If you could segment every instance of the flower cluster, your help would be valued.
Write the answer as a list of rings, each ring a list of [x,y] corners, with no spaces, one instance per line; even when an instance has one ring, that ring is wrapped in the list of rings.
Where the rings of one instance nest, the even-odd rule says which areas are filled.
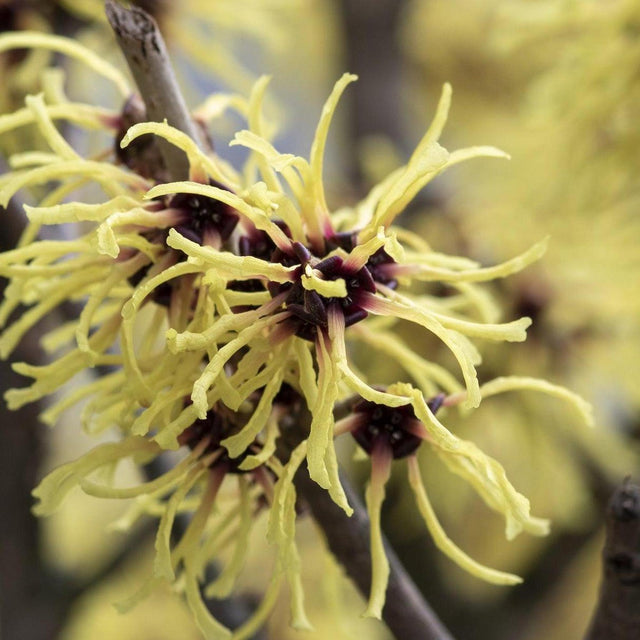
[[[160,516],[153,577],[138,597],[162,579],[179,583],[204,634],[214,639],[230,633],[209,615],[198,589],[203,570],[224,546],[232,546],[231,559],[206,594],[228,596],[243,565],[247,537],[258,512],[268,510],[268,537],[277,551],[273,579],[261,607],[235,637],[246,637],[268,614],[284,578],[290,587],[293,625],[307,627],[294,531],[297,516],[294,477],[305,461],[310,475],[348,515],[352,512],[340,482],[334,438],[348,432],[371,458],[372,476],[366,499],[371,519],[373,578],[367,614],[380,618],[388,574],[380,526],[381,506],[393,459],[408,458],[409,478],[420,511],[439,548],[472,574],[499,584],[514,584],[518,577],[485,567],[468,557],[444,534],[427,497],[416,455],[423,442],[437,452],[451,471],[467,481],[490,508],[503,515],[509,539],[523,530],[544,535],[547,522],[530,516],[528,500],[511,486],[501,466],[472,443],[454,436],[434,414],[443,407],[477,408],[483,396],[525,387],[569,399],[589,420],[589,406],[570,392],[533,378],[500,378],[481,386],[476,371],[482,357],[472,340],[523,341],[529,317],[501,323],[481,284],[519,271],[544,253],[545,240],[503,264],[485,268],[468,259],[438,253],[418,236],[393,224],[397,217],[423,187],[447,168],[473,157],[504,157],[493,147],[476,147],[450,152],[437,143],[448,114],[451,90],[445,85],[433,122],[407,162],[375,187],[361,203],[335,210],[328,205],[323,182],[323,159],[330,123],[342,93],[355,76],[346,74],[337,82],[322,111],[308,159],[279,152],[268,139],[261,107],[269,79],[259,79],[248,100],[231,96],[225,103],[238,108],[249,124],[231,143],[250,150],[241,172],[165,123],[144,122],[136,113],[127,84],[114,68],[76,44],[44,35],[20,41],[80,57],[97,72],[115,82],[127,100],[121,112],[29,95],[24,109],[0,118],[0,133],[32,125],[51,150],[11,156],[11,171],[0,180],[0,204],[6,205],[16,192],[46,185],[46,195],[24,210],[30,221],[19,247],[0,256],[0,273],[11,280],[0,310],[0,321],[7,326],[0,339],[0,355],[7,357],[30,326],[69,300],[82,308],[78,316],[45,336],[44,345],[55,358],[44,367],[18,363],[14,369],[33,380],[31,386],[6,393],[13,409],[51,394],[84,370],[108,365],[109,371],[89,384],[73,388],[47,409],[43,419],[53,425],[67,408],[85,399],[84,427],[92,433],[115,427],[122,437],[52,472],[35,491],[38,513],[51,513],[74,485],[98,497],[135,499],[128,523],[144,513]],[[169,450],[182,450],[182,459],[163,474],[138,486],[124,488],[94,478],[127,458],[144,465]],[[357,342],[400,365],[409,380],[383,388],[353,364],[350,348]],[[439,338],[458,362],[459,374],[411,351],[396,329],[405,322]],[[82,158],[55,126],[58,119],[109,132],[115,145],[91,158]],[[152,164],[154,135],[184,151],[190,163],[189,181],[169,182],[162,164]],[[80,234],[74,239],[36,240],[41,226],[73,224]],[[193,514],[182,538],[172,546],[170,535],[177,512]],[[105,196],[92,204],[72,199],[87,184],[97,185]],[[337,401],[355,396],[351,415],[336,423],[333,414]],[[194,118],[207,120],[209,100]],[[223,484],[230,493],[228,506],[219,497]],[[27,309],[17,320],[11,314],[22,305]]]

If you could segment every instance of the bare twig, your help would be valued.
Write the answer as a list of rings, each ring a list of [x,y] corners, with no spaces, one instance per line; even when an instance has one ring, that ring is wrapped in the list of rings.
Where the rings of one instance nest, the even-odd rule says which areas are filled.
[[[154,19],[142,9],[135,7],[127,9],[114,0],[106,0],[105,6],[107,17],[116,36],[119,45],[126,59],[140,93],[144,101],[149,121],[161,122],[166,119],[169,124],[190,136],[201,148],[205,148],[200,131],[192,119],[179,87],[162,37]],[[166,141],[160,141],[161,154],[172,179],[181,180],[188,178],[188,163],[186,155],[179,149]]]
[[[306,501],[315,519],[325,534],[330,550],[346,571],[365,598],[368,597],[371,580],[371,564],[369,530],[370,524],[364,505],[344,477],[341,481],[354,512],[350,518],[334,503],[327,492],[310,479],[306,468],[302,468],[296,476],[295,483],[297,490]],[[385,540],[386,552],[390,567],[390,575],[382,617],[390,630],[398,640],[454,640],[451,635],[428,605],[391,548]]]
[[[603,555],[603,576],[598,605],[585,640],[632,640],[640,637],[640,486],[627,481],[615,491],[608,505],[606,522],[607,532]]]

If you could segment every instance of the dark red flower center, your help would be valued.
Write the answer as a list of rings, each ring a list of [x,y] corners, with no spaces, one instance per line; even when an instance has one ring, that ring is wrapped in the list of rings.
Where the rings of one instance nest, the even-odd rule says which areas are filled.
[[[361,399],[353,408],[354,416],[358,422],[357,427],[351,432],[356,442],[370,455],[376,446],[382,444],[390,449],[395,459],[404,458],[414,453],[423,441],[416,433],[418,427],[420,423],[411,405],[392,407]],[[434,414],[442,405],[445,395],[440,393],[427,403]]]
[[[230,236],[238,222],[239,218],[234,209],[227,204],[209,197],[193,194],[181,193],[174,196],[168,204],[169,208],[175,209],[180,212],[180,221],[175,225],[175,229],[182,235],[188,239],[202,245],[209,234],[214,234],[219,237],[222,242],[226,241]],[[225,188],[220,183],[210,183],[219,188]]]
[[[375,282],[366,266],[358,270],[349,268],[342,257],[333,255],[315,263],[309,251],[299,243],[292,243],[294,255],[273,256],[288,266],[299,265],[295,272],[295,278],[293,282],[281,284],[271,284],[269,289],[273,297],[286,291],[287,295],[284,305],[292,315],[288,322],[294,334],[305,339],[312,340],[316,338],[318,328],[326,330],[328,322],[328,311],[330,307],[341,309],[344,316],[345,326],[349,326],[364,319],[368,315],[362,305],[362,297],[365,292],[372,293],[376,291]],[[323,279],[329,281],[344,280],[347,292],[346,297],[326,297],[314,290],[305,289],[301,280],[305,272],[305,267],[310,264],[313,266],[313,270]]]

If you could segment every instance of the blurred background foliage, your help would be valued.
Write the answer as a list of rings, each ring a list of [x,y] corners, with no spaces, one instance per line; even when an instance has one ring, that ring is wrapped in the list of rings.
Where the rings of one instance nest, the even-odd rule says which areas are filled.
[[[448,409],[447,426],[501,461],[514,485],[530,498],[534,514],[553,519],[552,535],[543,539],[524,538],[505,544],[499,524],[463,484],[449,476],[435,456],[421,464],[445,529],[460,546],[481,562],[524,575],[524,585],[508,589],[484,584],[464,574],[434,549],[417,516],[402,472],[389,488],[383,527],[427,598],[458,639],[580,638],[596,599],[604,501],[623,476],[638,473],[640,429],[640,237],[637,116],[640,111],[640,4],[633,0],[377,0],[190,0],[178,3],[141,2],[155,12],[166,35],[191,105],[222,89],[245,93],[259,74],[272,73],[275,99],[270,108],[281,115],[280,147],[305,155],[321,105],[337,76],[347,69],[360,75],[339,114],[342,120],[333,132],[326,173],[334,207],[353,201],[381,176],[401,163],[433,114],[443,81],[454,85],[453,106],[443,139],[447,148],[490,143],[511,153],[512,161],[468,163],[438,179],[403,221],[439,250],[492,264],[510,258],[549,234],[550,250],[537,265],[492,287],[505,320],[528,314],[535,320],[526,344],[487,345],[480,373],[484,380],[507,374],[543,377],[581,393],[596,406],[597,428],[589,433],[567,404],[528,392],[489,398],[470,417]],[[88,638],[154,640],[200,637],[178,597],[160,592],[123,617],[111,605],[136,591],[152,558],[153,535],[142,527],[133,541],[107,528],[123,508],[74,493],[58,516],[36,524],[27,516],[29,490],[46,470],[81,453],[91,445],[79,427],[79,416],[69,413],[57,430],[44,434],[33,409],[21,416],[3,415],[2,444],[3,548],[17,560],[5,570],[3,607],[18,607],[13,615],[36,617],[50,610],[50,626],[33,622],[19,638],[54,638],[77,640]],[[321,537],[307,521],[300,534],[314,633],[289,631],[285,604],[272,617],[266,638],[387,638],[383,626],[358,618],[363,603],[321,547]],[[117,57],[97,0],[26,1],[0,1],[2,29],[37,29],[73,35],[109,57]],[[7,83],[0,102],[4,112],[17,107],[48,59],[1,54],[0,66]],[[250,584],[244,585],[248,604],[266,580],[264,541],[257,535],[252,545]],[[67,67],[69,93],[78,99],[107,100],[71,62]],[[386,362],[370,362],[364,348],[358,363],[384,381],[398,378]],[[443,357],[436,342],[418,342],[408,331],[405,336],[413,349],[438,361]],[[237,121],[215,132],[216,149],[223,156]],[[11,246],[20,219],[10,210],[2,247]],[[69,575],[75,587],[57,591],[53,610],[46,600]],[[352,474],[365,482],[368,465],[354,460]],[[16,384],[3,367],[2,386]],[[3,150],[24,141],[2,139]],[[23,575],[12,581],[10,597],[6,588],[13,571]],[[36,349],[36,334],[26,348]]]

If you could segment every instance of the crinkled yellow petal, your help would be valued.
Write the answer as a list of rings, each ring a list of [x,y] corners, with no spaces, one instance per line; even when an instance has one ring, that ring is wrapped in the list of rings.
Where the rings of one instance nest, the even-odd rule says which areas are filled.
[[[45,107],[50,118],[54,120],[60,119],[75,123],[87,129],[105,128],[111,121],[115,121],[117,116],[113,111],[99,107],[77,103],[68,103],[63,105],[46,105]],[[0,115],[0,134],[21,127],[35,123],[35,114],[30,108],[23,108],[9,114]]]
[[[26,389],[11,389],[5,393],[5,399],[9,408],[13,410],[43,397],[56,390],[89,364],[89,356],[76,349],[58,360],[48,365],[38,366],[32,366],[25,363],[17,363],[13,365],[13,369],[22,375],[29,376],[35,378],[36,382]],[[119,318],[114,316],[111,320],[101,326],[90,338],[90,348],[94,351],[101,353],[112,345],[119,327]]]
[[[407,251],[405,254],[406,258],[405,262],[412,264],[421,264],[429,266],[440,267],[454,270],[473,269],[480,268],[480,263],[465,257],[455,256],[439,253],[430,249],[426,251]]]
[[[290,624],[292,628],[301,631],[313,631],[314,627],[309,620],[306,613],[304,603],[304,592],[300,572],[300,560],[298,551],[294,544],[290,544],[286,562],[287,570],[287,577],[291,593],[291,615]]]
[[[355,272],[360,270],[374,253],[387,244],[388,239],[385,235],[384,227],[380,226],[378,229],[375,236],[365,242],[357,245],[349,254],[345,260],[344,265],[345,270]]]
[[[281,173],[298,201],[304,200],[305,196],[303,178],[309,174],[309,165],[305,159],[291,154],[280,154],[268,141],[252,132],[244,130],[237,133],[229,146],[242,145],[264,156],[267,162],[276,172]],[[307,226],[314,223],[316,215],[309,215],[308,209],[304,207],[299,211]]]
[[[9,159],[9,165],[11,169],[17,170],[30,167],[30,166],[50,164],[60,161],[60,157],[54,153],[40,152],[24,152],[22,153],[14,153]]]
[[[224,598],[231,594],[238,576],[242,569],[249,549],[249,536],[253,522],[252,505],[246,478],[239,474],[238,481],[240,492],[240,526],[234,537],[234,549],[231,557],[216,580],[206,588],[205,593],[207,597]]]
[[[448,167],[467,160],[479,157],[492,157],[506,159],[510,159],[510,155],[495,147],[491,146],[475,146],[458,150],[451,152],[448,164]]]
[[[326,450],[324,461],[330,483],[329,490],[329,494],[333,501],[350,517],[353,513],[354,509],[350,506],[340,479],[338,462],[335,449],[332,440]]]
[[[80,159],[79,155],[64,138],[54,126],[45,104],[43,94],[39,94],[35,96],[27,96],[25,99],[26,106],[33,112],[35,122],[41,134],[52,150],[59,158],[72,161]]]
[[[562,386],[553,384],[545,380],[528,377],[511,376],[496,378],[484,384],[480,387],[480,391],[483,398],[509,391],[518,390],[529,390],[542,392],[548,395],[553,396],[566,401],[573,406],[587,425],[591,427],[594,425],[593,406],[579,395],[569,390]]]
[[[232,340],[216,353],[195,383],[191,396],[192,402],[197,409],[199,418],[204,419],[209,408],[207,397],[208,390],[222,372],[224,366],[235,353],[254,339],[267,328],[281,321],[287,315],[283,313],[261,319],[241,331],[236,338]]]
[[[335,280],[325,280],[318,276],[310,265],[305,265],[305,271],[301,278],[301,283],[304,289],[309,290],[313,290],[317,292],[322,296],[327,298],[336,297],[343,298],[347,296],[346,282],[342,277]]]
[[[251,417],[244,427],[236,434],[221,441],[222,446],[226,447],[231,458],[235,458],[245,451],[254,440],[267,423],[270,414],[272,410],[273,400],[279,391],[282,384],[284,373],[282,362],[287,356],[287,352],[276,354],[274,365],[271,369],[272,376],[267,384]]]
[[[474,365],[477,361],[477,354],[470,342],[457,332],[445,328],[430,312],[415,305],[406,297],[396,296],[401,303],[371,296],[371,305],[367,304],[367,309],[378,314],[401,318],[420,325],[433,333],[448,347],[459,363],[465,382],[467,390],[466,407],[473,408],[478,406],[481,400],[476,370]]]
[[[381,510],[385,495],[385,486],[390,478],[392,457],[391,452],[385,448],[375,451],[371,455],[372,468],[371,479],[365,493],[366,504],[370,520],[370,537],[372,568],[371,588],[368,603],[363,616],[381,619],[390,570],[384,546],[381,528]]]
[[[96,291],[90,295],[79,317],[75,333],[76,340],[80,351],[90,354],[93,362],[100,355],[96,352],[91,351],[89,343],[89,335],[94,314],[113,288],[119,283],[126,282],[128,278],[136,273],[148,262],[148,258],[142,254],[138,254],[133,258],[125,262],[112,265],[111,272],[108,276]]]
[[[163,269],[157,275],[142,282],[137,286],[130,299],[123,305],[122,312],[123,318],[127,319],[132,318],[145,299],[157,288],[161,285],[173,279],[186,275],[200,272],[201,268],[199,264],[189,263],[179,263]]]
[[[264,125],[262,115],[262,107],[264,99],[264,95],[271,78],[270,76],[261,76],[253,86],[249,100],[248,118],[249,128],[254,134],[264,139],[266,138],[264,129]],[[282,192],[282,187],[273,168],[269,163],[265,155],[254,151],[254,155],[261,175],[269,189],[275,192]]]
[[[120,143],[121,148],[125,148],[135,139],[143,135],[153,134],[161,137],[186,153],[192,171],[197,175],[205,174],[210,176],[215,180],[235,190],[240,187],[236,176],[229,177],[213,156],[209,156],[202,152],[194,140],[181,131],[169,125],[166,121],[161,123],[157,122],[146,122],[136,124],[130,127]]]
[[[444,427],[429,408],[421,393],[407,385],[396,385],[403,389],[412,397],[412,404],[416,416],[425,426],[430,436],[429,441],[438,451],[443,461],[449,469],[469,482],[490,508],[502,514],[505,518],[507,539],[511,539],[524,529],[536,535],[546,535],[548,528],[548,522],[530,516],[528,500],[516,491],[506,477],[505,471],[497,461],[485,454],[472,442],[460,440]]]
[[[293,479],[297,471],[307,454],[307,441],[305,440],[295,448],[278,479],[275,485],[272,507],[269,513],[269,517],[267,531],[267,538],[269,542],[282,548],[286,540],[286,534],[284,520],[284,511],[286,504],[286,497],[287,491],[293,487]]]
[[[440,98],[437,106],[435,115],[428,129],[416,147],[412,155],[412,159],[420,156],[425,148],[431,144],[438,141],[441,135],[447,120],[451,104],[452,88],[449,83],[444,83]]]
[[[129,190],[124,186],[128,185],[136,189],[143,190],[147,188],[147,183],[144,179],[133,173],[125,171],[113,165],[83,159],[81,160],[66,160],[50,165],[39,167],[14,175],[9,183],[5,184],[0,191],[0,205],[6,207],[9,201],[17,191],[26,186],[45,183],[51,180],[57,180],[77,176],[82,176],[90,178],[98,182],[107,193],[115,196]]]
[[[244,130],[236,133],[234,140],[231,141],[230,146],[241,145],[263,155],[274,169],[279,172],[284,172],[287,168],[294,167],[303,172],[308,172],[308,162],[303,158],[290,154],[282,154],[275,149],[268,141],[250,131]]]
[[[171,551],[171,533],[176,514],[181,503],[192,488],[205,474],[207,470],[198,465],[190,470],[178,488],[168,501],[159,523],[155,541],[154,576],[171,581],[175,580],[175,575]]]
[[[306,400],[308,406],[314,406],[317,400],[318,388],[316,381],[316,373],[310,349],[310,343],[294,336],[293,341],[293,348],[298,363],[299,379],[300,387]]]
[[[80,480],[80,487],[86,493],[95,497],[117,499],[128,499],[145,495],[165,493],[175,486],[186,474],[190,467],[199,456],[205,448],[207,442],[203,441],[198,447],[168,471],[154,480],[132,487],[121,488],[98,484],[86,478]]]
[[[336,83],[329,97],[325,103],[313,140],[310,153],[310,177],[314,199],[322,212],[326,214],[329,210],[326,203],[323,182],[323,165],[326,142],[330,125],[342,93],[349,84],[357,79],[356,75],[345,73]]]
[[[284,542],[281,551],[280,560],[284,569],[291,592],[291,618],[290,623],[293,628],[299,630],[314,630],[307,617],[304,605],[304,592],[301,579],[301,566],[299,554],[295,542],[295,531],[296,513],[295,509],[296,493],[294,486],[291,482],[285,489],[282,519],[282,523],[284,535]]]
[[[199,351],[212,348],[228,334],[232,332],[239,332],[278,307],[266,304],[263,310],[248,311],[234,314],[230,312],[219,318],[210,326],[198,333],[187,330],[179,333],[173,328],[168,329],[166,336],[168,346],[171,352],[175,354],[186,351]]]
[[[291,233],[292,240],[305,244],[307,240],[303,225],[303,219],[298,209],[288,196],[281,194],[272,194],[272,201],[276,207],[277,216],[282,219],[284,223],[288,226]]]
[[[135,315],[120,318],[122,323],[120,334],[120,343],[123,359],[123,366],[128,379],[130,391],[133,393],[135,398],[144,406],[148,406],[151,402],[153,397],[153,393],[139,365],[134,346],[134,325]]]
[[[140,204],[137,200],[128,195],[120,195],[104,203],[96,204],[90,204],[78,202],[70,202],[49,207],[33,207],[26,205],[24,207],[26,215],[31,222],[49,225],[85,221],[102,221],[110,215],[119,211],[127,210]]]
[[[393,395],[376,389],[368,385],[360,379],[345,362],[340,362],[338,366],[344,376],[344,379],[349,388],[366,400],[377,404],[381,404],[392,407],[402,406],[410,403],[410,399],[406,397]]]
[[[409,481],[415,495],[419,510],[435,543],[436,547],[444,553],[462,568],[471,574],[490,583],[502,585],[511,585],[521,583],[522,579],[515,575],[489,568],[475,561],[465,553],[448,537],[440,524],[429,500],[421,476],[416,456],[408,458],[409,474]]]
[[[86,397],[100,391],[105,392],[114,387],[122,383],[124,375],[121,371],[114,374],[110,374],[87,384],[80,386],[62,397],[45,411],[40,416],[41,420],[49,426],[54,426],[64,412],[69,408]]]
[[[548,535],[551,523],[547,520],[530,516],[530,505],[528,500],[514,489],[506,477],[506,473],[499,463],[486,455],[483,461],[479,456],[457,455],[449,455],[445,452],[439,451],[439,456],[450,471],[466,480],[487,505],[490,508],[505,517],[505,535],[508,540],[513,539],[524,530],[533,535],[542,536]],[[469,450],[465,447],[463,454],[468,454]]]
[[[275,453],[276,449],[276,441],[280,434],[277,420],[272,416],[268,421],[265,430],[265,438],[261,449],[257,454],[247,455],[245,459],[240,463],[239,469],[245,471],[253,470],[267,463]]]
[[[26,312],[4,332],[0,338],[0,357],[7,358],[12,352],[25,333],[39,320],[52,310],[67,300],[84,291],[94,282],[99,282],[105,275],[105,266],[100,265],[93,268],[88,268],[83,271],[75,273],[63,281],[40,302]]]
[[[522,270],[540,258],[546,251],[548,244],[548,237],[518,256],[496,266],[465,271],[453,271],[428,267],[422,267],[410,274],[414,278],[428,281],[437,280],[442,280],[446,282],[482,282],[509,276]]]
[[[237,256],[230,253],[217,251],[209,247],[203,247],[181,236],[175,229],[171,229],[167,241],[167,245],[181,251],[190,256],[201,259],[208,264],[217,267],[231,279],[243,279],[266,278],[275,282],[286,282],[291,280],[291,273],[293,269],[285,267],[279,264],[272,263],[250,256]]]
[[[526,340],[526,329],[531,325],[532,321],[529,317],[523,317],[519,319],[508,323],[490,324],[472,322],[443,315],[432,311],[431,315],[438,320],[445,328],[454,330],[468,336],[478,338],[489,340],[513,342],[521,342]]]
[[[209,122],[222,116],[228,109],[233,109],[241,115],[247,116],[249,110],[249,106],[246,98],[239,95],[220,93],[212,93],[200,105],[193,110],[193,115],[195,119],[204,122]]]
[[[213,617],[203,600],[197,580],[197,576],[193,569],[187,569],[185,582],[186,590],[187,603],[201,632],[207,640],[229,640],[232,636],[231,632]]]
[[[188,405],[180,414],[180,415],[160,430],[153,438],[163,449],[174,450],[179,448],[179,444],[177,441],[177,437],[198,418],[197,408],[192,405]]]
[[[420,190],[448,166],[449,154],[447,150],[436,142],[431,142],[416,156],[400,171],[389,189],[381,199],[376,209],[374,218],[370,226],[371,231],[381,225],[387,227],[391,224],[398,214],[402,212]]]
[[[321,486],[326,489],[330,489],[331,483],[326,467],[325,456],[333,430],[333,408],[338,395],[339,376],[334,375],[336,370],[332,362],[329,349],[323,336],[321,334],[317,342],[318,376],[318,395],[315,405],[311,407],[312,419],[308,443],[308,464],[310,477]]]
[[[33,496],[39,501],[33,508],[34,513],[38,515],[49,515],[56,510],[69,492],[80,483],[82,479],[97,469],[136,454],[145,454],[149,457],[153,457],[159,453],[158,445],[143,438],[130,437],[120,442],[104,444],[95,448],[77,460],[59,467],[46,476],[32,492]]]
[[[72,39],[60,36],[28,31],[5,33],[0,38],[0,52],[20,48],[42,48],[58,52],[80,60],[99,74],[113,82],[124,98],[128,97],[131,91],[127,82],[122,74],[114,67],[99,56]]]
[[[36,258],[45,256],[52,261],[68,254],[79,253],[83,253],[91,250],[89,243],[84,239],[69,241],[60,241],[56,240],[46,241],[41,241],[17,248],[0,254],[0,267],[6,264],[10,264],[18,262],[24,262]]]

